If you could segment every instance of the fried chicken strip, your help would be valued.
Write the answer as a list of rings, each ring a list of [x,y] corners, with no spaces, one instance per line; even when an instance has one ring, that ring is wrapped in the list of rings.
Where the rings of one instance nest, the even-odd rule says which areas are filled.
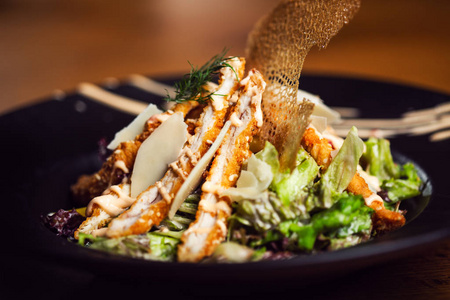
[[[318,132],[312,127],[308,127],[305,131],[301,141],[302,145],[307,152],[314,158],[317,163],[322,169],[323,171],[327,169],[332,159],[332,153],[333,149],[328,140],[320,136]]]
[[[239,80],[243,75],[245,67],[245,60],[242,58],[233,58],[227,61],[232,68],[226,67],[222,68],[221,73],[221,77],[217,91],[214,93],[212,101],[208,103],[199,119],[195,133],[188,141],[177,160],[170,167],[162,179],[140,194],[134,204],[126,211],[111,221],[108,227],[107,237],[116,237],[144,233],[150,230],[153,226],[157,225],[167,216],[176,194],[185,180],[192,170],[197,162],[207,151],[218,135],[223,126],[225,117],[228,111],[229,103],[229,99],[239,86]]]
[[[130,197],[130,183],[123,183],[118,185],[114,185],[105,190],[103,194],[92,199],[86,209],[86,214],[88,217],[78,228],[73,235],[77,240],[80,233],[91,234],[94,236],[103,236],[106,232],[106,230],[102,228],[107,225],[111,220],[113,218],[121,213],[133,203],[135,199]]]
[[[262,126],[261,99],[266,84],[261,74],[255,70],[251,70],[248,75],[241,83],[241,88],[236,106],[232,109],[229,119],[231,123],[231,127],[217,152],[210,169],[208,177],[202,187],[202,194],[195,220],[181,238],[182,243],[178,249],[178,260],[186,262],[196,262],[207,256],[211,255],[218,245],[224,240],[227,233],[227,220],[231,213],[231,205],[228,198],[221,199],[218,194],[222,190],[235,186],[243,162],[250,156],[249,145],[258,128]]]
[[[395,230],[401,227],[405,224],[405,217],[401,213],[392,211],[385,208],[384,203],[380,196],[373,192],[369,187],[365,180],[361,177],[359,173],[357,172],[347,188],[348,191],[354,194],[363,196],[365,200],[367,206],[371,207],[375,212],[373,216],[373,224],[374,228],[378,233],[382,233],[390,231]]]
[[[367,183],[357,171],[347,188],[348,191],[356,195],[362,195],[365,200],[366,205],[372,208],[375,212],[373,216],[373,225],[375,230],[380,233],[394,230],[402,227],[405,223],[405,217],[400,213],[392,211],[385,208],[384,203],[380,196],[379,196],[370,189]],[[302,139],[302,145],[311,155],[324,170],[331,164],[333,150],[328,139],[321,137],[319,133],[313,128],[311,127],[306,130]]]
[[[157,115],[152,116],[147,122],[142,133],[133,140],[120,143],[119,145],[103,164],[99,171],[91,175],[82,175],[75,184],[71,186],[71,191],[75,202],[81,206],[85,205],[92,199],[100,195],[112,185],[120,184],[124,176],[129,174],[132,170],[137,152],[143,141],[165,120],[174,113],[181,112],[185,116],[194,108],[199,105],[197,101],[189,101],[175,105],[173,109]]]
[[[126,176],[120,185],[112,185],[103,192],[101,196],[96,197],[90,201],[87,207],[86,213],[88,217],[79,227],[74,233],[74,237],[78,239],[79,233],[92,234],[96,236],[103,235],[106,233],[106,229],[101,229],[110,222],[115,217],[127,209],[136,199],[130,197],[130,185]],[[192,124],[199,115],[196,111],[197,109],[202,107],[204,105],[200,105],[196,102],[191,101],[188,105],[183,103],[176,104],[172,111],[166,114],[160,114],[150,118],[147,124],[147,129],[149,123],[155,121],[162,123],[173,114],[177,112],[182,112],[185,116],[185,121],[189,126],[188,130],[189,134],[193,134]],[[152,133],[148,130],[143,130],[145,131],[136,138],[143,142]],[[136,156],[137,154],[137,150],[136,153],[130,154]]]

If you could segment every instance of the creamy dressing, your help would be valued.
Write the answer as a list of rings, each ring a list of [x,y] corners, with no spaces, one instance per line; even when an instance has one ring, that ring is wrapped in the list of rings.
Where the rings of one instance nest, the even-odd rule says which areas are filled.
[[[190,160],[192,165],[196,165],[198,161],[197,155],[193,153],[191,149],[190,148],[186,148],[184,154],[185,152],[185,154]]]
[[[227,232],[227,228],[225,223],[221,220],[217,220],[216,224],[218,225],[221,231],[225,233]]]
[[[334,149],[335,149],[339,150],[342,146],[343,142],[344,144],[344,139],[343,139],[340,137],[336,136],[332,134],[327,131],[324,131],[323,133],[323,137],[330,141]]]
[[[376,193],[377,192],[381,191],[380,183],[379,179],[375,176],[373,176],[364,171],[359,165],[358,172],[360,176],[361,176],[368,185],[370,190]]]
[[[158,187],[158,192],[167,203],[171,203],[172,199],[172,198],[167,191],[167,190],[162,184],[159,180],[156,184],[157,189]]]
[[[206,181],[202,186],[202,191],[208,193],[219,194],[222,189],[222,188],[219,184],[215,184],[209,181]]]
[[[213,214],[216,212],[216,207],[215,203],[214,203],[210,201],[202,201],[199,206],[199,209],[202,211]]]
[[[114,164],[113,171],[114,169],[113,173],[116,169],[118,169],[122,170],[125,174],[128,174],[129,172],[129,170],[126,165],[124,161],[122,160],[117,160]]]
[[[215,204],[215,207],[217,211],[223,211],[229,215],[231,214],[231,207],[224,201],[219,201],[219,202]]]
[[[179,176],[184,180],[186,180],[187,176],[186,172],[182,169],[178,167],[177,162],[174,162],[169,165],[175,173]]]
[[[105,237],[108,230],[108,228],[106,227],[104,228],[96,229],[91,232],[91,235],[94,237]]]
[[[366,205],[370,207],[374,201],[382,203],[384,205],[383,201],[381,197],[375,193],[373,193],[368,197],[364,197],[364,198]]]
[[[238,127],[242,126],[243,122],[239,119],[236,113],[237,112],[233,112],[230,117],[230,119],[232,126]]]
[[[228,179],[229,181],[233,181],[237,179],[239,176],[238,174],[233,174],[229,176]]]
[[[133,203],[135,199],[130,197],[129,194],[130,189],[128,183],[122,187],[116,185],[111,187],[107,190],[107,194],[102,195],[95,198],[91,200],[86,209],[86,214],[88,217],[92,215],[95,204],[96,205],[106,212],[113,218],[121,213]]]

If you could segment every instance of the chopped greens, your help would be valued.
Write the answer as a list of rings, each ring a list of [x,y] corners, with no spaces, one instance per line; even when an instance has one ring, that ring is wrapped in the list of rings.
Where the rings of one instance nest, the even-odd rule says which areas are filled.
[[[79,244],[87,246],[92,249],[100,250],[112,253],[131,257],[155,260],[172,261],[175,257],[176,251],[176,247],[180,240],[181,235],[176,235],[159,232],[151,232],[141,235],[134,235],[118,238],[114,238],[94,237],[91,235],[80,233]]]
[[[360,164],[367,169],[367,173],[379,179],[382,191],[387,195],[385,199],[387,208],[397,210],[400,201],[420,194],[421,181],[416,168],[411,162],[401,165],[394,164],[388,140],[371,138],[364,143],[357,135],[357,128],[352,128],[336,155],[326,170],[321,169],[310,154],[302,148],[298,152],[296,166],[292,171],[281,171],[278,152],[273,145],[267,142],[262,150],[249,158],[242,171],[235,187],[223,191],[221,196],[229,197],[233,202],[233,213],[229,219],[229,230],[227,240],[218,246],[215,251],[205,262],[234,263],[267,259],[286,259],[299,252],[310,253],[335,250],[356,245],[371,238],[372,232],[372,218],[373,210],[367,206],[362,196],[351,194],[345,191]],[[183,233],[195,218],[200,198],[200,191],[198,190],[186,199],[172,219],[165,218],[155,230],[144,234],[111,239],[79,233],[79,244],[95,249],[132,257],[154,260],[169,261],[176,261],[177,249]],[[69,216],[76,216],[73,211],[63,213]],[[57,212],[54,219],[63,212]]]
[[[368,168],[369,174],[380,178],[383,190],[387,191],[391,204],[418,195],[420,191],[421,181],[413,164],[408,163],[400,167],[393,162],[389,142],[385,140],[371,138],[366,144],[358,137],[356,128],[352,128],[338,152],[326,170],[322,173],[312,157],[303,149],[299,150],[296,169],[291,172],[281,172],[276,149],[269,143],[254,156],[268,164],[273,175],[273,179],[266,191],[257,197],[238,200],[234,205],[234,213],[230,219],[230,227],[229,240],[239,243],[256,250],[269,252],[273,251],[310,252],[339,249],[355,245],[370,238],[372,230],[372,209],[366,205],[362,196],[347,193],[345,190],[357,171],[360,161],[364,161],[366,165],[371,165],[372,169]]]
[[[372,225],[371,218],[372,209],[366,206],[363,198],[359,196],[342,194],[334,205],[328,209],[320,212],[312,216],[309,224],[304,225],[290,224],[286,233],[296,234],[299,248],[303,250],[311,251],[319,234],[323,234],[328,237],[343,238],[356,234],[370,231]]]
[[[372,137],[365,142],[366,150],[363,155],[362,159],[367,165],[367,170],[369,174],[375,176],[381,180],[386,180],[392,178],[398,178],[399,174],[399,166],[395,164],[390,150],[390,144],[388,140],[380,138],[381,139]]]
[[[273,189],[285,206],[288,206],[292,202],[297,202],[305,198],[308,194],[308,190],[312,185],[319,172],[319,167],[315,161],[304,149],[300,149],[297,156],[296,168],[290,173],[286,173],[282,175],[278,182],[273,183]]]
[[[362,158],[363,161],[369,174],[375,176],[380,180],[382,190],[386,191],[388,196],[387,202],[390,204],[414,197],[420,194],[421,181],[418,175],[416,167],[411,163],[407,163],[402,166],[394,163],[390,148],[390,144],[388,140],[384,139],[378,139],[373,137],[368,139],[365,143],[367,149]]]
[[[417,196],[420,194],[421,181],[417,173],[415,166],[411,163],[407,163],[401,167],[398,178],[393,178],[384,180],[381,186],[382,189],[387,191],[389,200],[393,203],[396,203],[403,200]]]

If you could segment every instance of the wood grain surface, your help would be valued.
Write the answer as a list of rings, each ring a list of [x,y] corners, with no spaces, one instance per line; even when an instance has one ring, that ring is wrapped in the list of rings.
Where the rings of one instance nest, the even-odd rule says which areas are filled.
[[[71,90],[80,82],[101,82],[112,77],[119,79],[134,73],[154,76],[180,74],[189,70],[188,60],[198,66],[225,47],[231,47],[230,54],[243,56],[247,35],[254,23],[278,2],[274,0],[239,0],[217,1],[197,0],[123,1],[71,0],[60,1],[52,0],[2,0],[0,4],[0,115],[51,95],[56,90]],[[450,93],[450,0],[363,0],[362,6],[356,17],[333,39],[325,50],[313,49],[307,57],[304,68],[305,73],[349,75],[398,82]],[[315,288],[317,297],[344,299],[356,298],[365,299],[450,299],[450,240],[419,254],[386,264],[369,268],[326,284],[327,289]]]

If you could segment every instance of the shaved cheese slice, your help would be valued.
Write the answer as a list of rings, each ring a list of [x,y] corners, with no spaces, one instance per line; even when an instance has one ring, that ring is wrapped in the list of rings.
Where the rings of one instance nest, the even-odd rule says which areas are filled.
[[[178,157],[187,139],[187,126],[184,121],[183,113],[175,113],[165,121],[143,142],[138,151],[136,157],[131,178],[131,197],[135,198],[143,191],[162,178],[167,170],[169,164],[175,161]]]
[[[130,124],[115,134],[115,138],[111,141],[107,147],[108,149],[113,150],[122,142],[132,140],[143,131],[145,123],[151,116],[162,113],[162,111],[157,108],[154,104],[149,104],[146,109],[139,114]]]
[[[247,165],[247,170],[242,170],[239,178],[236,183],[236,187],[229,188],[220,193],[220,196],[228,196],[233,201],[240,201],[244,199],[255,199],[259,198],[262,193],[267,189],[272,181],[273,177],[271,166],[265,162],[259,159],[254,155],[252,154],[248,160]]]
[[[184,201],[193,191],[200,183],[203,173],[213,158],[216,152],[223,140],[225,136],[231,125],[231,121],[227,121],[223,127],[221,131],[209,149],[198,162],[187,178],[183,184],[180,188],[174,199],[173,203],[169,211],[168,215],[171,220]]]
[[[323,133],[327,128],[327,118],[320,116],[311,115],[311,124],[318,132]]]
[[[323,103],[323,101],[319,96],[315,95],[312,94],[303,90],[298,90],[297,95],[297,99],[301,101],[304,97],[305,98],[309,100],[315,104],[314,109],[312,115],[315,116],[319,116],[327,118],[328,123],[331,124],[340,120],[340,114]]]

